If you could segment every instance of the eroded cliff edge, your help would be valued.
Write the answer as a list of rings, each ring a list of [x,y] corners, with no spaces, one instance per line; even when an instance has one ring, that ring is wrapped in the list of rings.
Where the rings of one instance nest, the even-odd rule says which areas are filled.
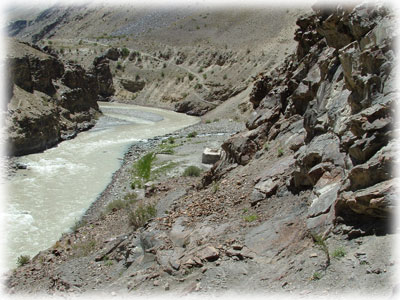
[[[7,154],[16,156],[39,152],[51,147],[63,140],[74,137],[78,132],[91,128],[100,113],[97,101],[106,99],[114,93],[112,78],[107,59],[103,57],[96,58],[91,69],[87,71],[79,65],[72,62],[63,62],[49,48],[43,49],[10,39],[6,41],[8,48],[6,62],[8,76],[6,102],[3,108],[7,111],[5,121],[8,135],[7,146]]]

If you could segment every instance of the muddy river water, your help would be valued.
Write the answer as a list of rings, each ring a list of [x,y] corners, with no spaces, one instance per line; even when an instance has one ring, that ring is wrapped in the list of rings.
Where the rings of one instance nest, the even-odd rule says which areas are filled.
[[[57,146],[42,153],[27,155],[19,158],[19,162],[28,166],[27,170],[18,170],[15,176],[7,180],[7,199],[5,207],[5,228],[7,235],[7,244],[5,252],[6,265],[10,268],[14,267],[17,259],[21,255],[28,255],[32,257],[40,251],[52,246],[60,237],[62,233],[69,230],[80,218],[91,204],[105,188],[111,180],[113,174],[120,166],[124,154],[133,142],[167,134],[198,122],[198,118],[159,109],[112,103],[99,103],[104,115],[98,121],[95,127],[88,131],[81,133],[74,139],[62,142]]]

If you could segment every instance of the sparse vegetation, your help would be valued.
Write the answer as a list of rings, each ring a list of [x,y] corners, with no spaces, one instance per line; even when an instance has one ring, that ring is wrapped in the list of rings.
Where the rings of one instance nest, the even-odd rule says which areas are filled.
[[[131,187],[133,188],[137,186],[142,186],[142,183],[145,182],[149,181],[151,173],[151,169],[153,161],[156,159],[156,154],[152,152],[149,152],[141,158],[133,165],[132,176],[137,179],[132,182]]]
[[[146,204],[148,205],[139,205],[136,209],[131,211],[129,214],[129,223],[134,229],[135,230],[143,226],[152,218],[156,216],[156,210],[155,206],[151,204]]]
[[[121,54],[123,58],[125,58],[130,54],[130,50],[127,48],[125,47],[121,49]]]
[[[223,77],[224,80],[228,79],[227,78],[227,74],[224,74]]]
[[[246,215],[248,216],[243,216],[243,218],[245,221],[250,223],[255,221],[259,218],[258,217],[257,215]]]
[[[106,210],[108,212],[119,210],[125,207],[125,202],[121,199],[116,199],[108,204]]]
[[[169,142],[165,141],[159,145],[157,152],[157,154],[174,154],[174,150],[172,150],[180,145],[173,143],[175,142]]]
[[[214,194],[218,192],[219,188],[219,182],[215,181],[214,181],[212,185],[212,190]]]
[[[107,205],[106,212],[109,213],[113,211],[115,211],[126,208],[135,203],[136,203],[137,199],[137,194],[135,193],[129,193],[125,195],[123,199],[117,199],[111,202]]]
[[[75,255],[78,257],[87,256],[95,249],[96,245],[96,241],[93,239],[89,239],[89,240],[74,244],[72,248],[75,250],[76,250]]]
[[[84,220],[78,220],[80,221],[75,221],[74,225],[71,227],[71,231],[74,232],[75,232],[80,228],[86,225],[88,223]]]
[[[278,151],[277,156],[279,157],[283,156],[284,152],[283,148],[279,148]]]
[[[346,254],[346,252],[344,248],[343,247],[339,247],[335,249],[332,254],[332,257],[337,258],[341,258],[345,256]]]
[[[320,235],[312,233],[311,234],[311,235],[315,244],[320,247],[323,252],[325,253],[326,257],[326,261],[325,268],[327,268],[330,264],[330,256],[328,247],[326,243],[325,242],[325,238]]]
[[[311,278],[311,280],[319,280],[323,277],[321,273],[319,272],[314,272]]]
[[[197,132],[195,131],[191,132],[187,135],[187,138],[193,138],[197,136]]]
[[[17,263],[18,267],[24,266],[25,265],[29,263],[30,261],[30,256],[26,255],[20,255],[17,259]]]
[[[156,178],[162,174],[164,174],[174,168],[179,165],[179,163],[171,161],[155,169],[154,170],[152,173],[154,178]]]
[[[200,176],[200,175],[202,171],[199,167],[195,166],[191,165],[193,166],[188,166],[185,170],[184,169],[183,176],[188,177],[196,177]]]

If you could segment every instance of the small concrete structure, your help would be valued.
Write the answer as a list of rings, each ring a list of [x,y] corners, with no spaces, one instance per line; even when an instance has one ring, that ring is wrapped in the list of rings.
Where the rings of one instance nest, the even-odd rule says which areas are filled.
[[[202,163],[207,164],[213,164],[219,160],[221,156],[221,151],[222,150],[218,149],[205,148],[202,155]]]

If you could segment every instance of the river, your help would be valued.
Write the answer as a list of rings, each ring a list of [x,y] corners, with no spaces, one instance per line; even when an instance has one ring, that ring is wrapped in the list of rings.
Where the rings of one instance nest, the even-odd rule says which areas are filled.
[[[51,247],[60,237],[62,233],[68,231],[81,217],[92,203],[111,181],[112,175],[121,165],[124,154],[133,142],[167,134],[198,122],[198,118],[160,109],[113,103],[99,103],[103,115],[92,129],[81,133],[74,139],[65,141],[42,153],[33,154],[20,157],[18,161],[28,166],[27,170],[18,170],[14,176],[7,180],[7,200],[5,208],[5,227],[7,235],[7,244],[4,256],[7,268],[15,268],[17,258],[21,255],[28,255],[32,257],[40,251]]]

